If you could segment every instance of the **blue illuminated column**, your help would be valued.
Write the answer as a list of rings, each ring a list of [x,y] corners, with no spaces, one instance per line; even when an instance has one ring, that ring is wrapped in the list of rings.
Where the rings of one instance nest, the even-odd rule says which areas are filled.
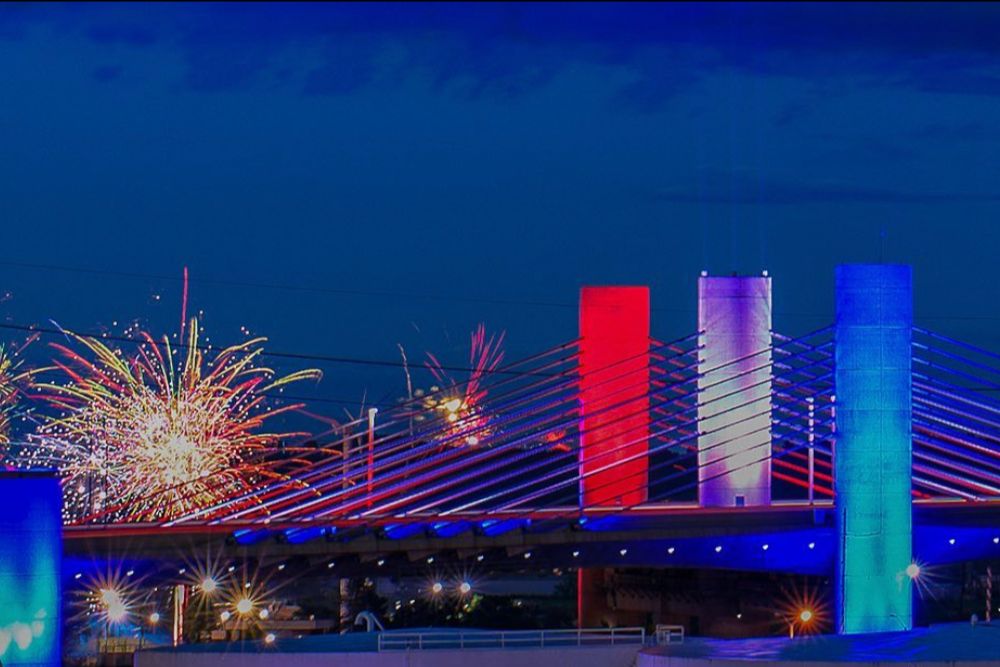
[[[910,267],[895,265],[846,265],[836,268],[836,412],[835,485],[838,531],[838,555],[836,564],[837,630],[844,634],[908,630],[912,628],[912,600],[910,579],[903,573],[911,561],[912,539],[911,492],[911,397],[912,280]]]
[[[58,479],[52,473],[0,471],[0,662],[6,667],[32,665],[59,665],[61,660],[61,609],[60,586],[61,550],[61,493]]]
[[[698,282],[699,355],[698,448],[699,498],[701,506],[740,506],[769,505],[771,497],[771,279],[765,276],[739,277],[711,277],[703,275]]]

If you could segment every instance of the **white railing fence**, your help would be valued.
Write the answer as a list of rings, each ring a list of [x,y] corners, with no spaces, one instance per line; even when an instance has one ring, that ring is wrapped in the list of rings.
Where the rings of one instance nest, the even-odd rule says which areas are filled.
[[[561,629],[514,631],[459,631],[395,632],[379,633],[378,651],[420,650],[437,649],[495,648],[499,649],[583,646],[644,645],[646,640],[645,629],[637,627],[623,628]]]
[[[685,632],[684,627],[680,625],[661,625],[657,624],[655,628],[655,639],[656,645],[662,645],[684,643]]]

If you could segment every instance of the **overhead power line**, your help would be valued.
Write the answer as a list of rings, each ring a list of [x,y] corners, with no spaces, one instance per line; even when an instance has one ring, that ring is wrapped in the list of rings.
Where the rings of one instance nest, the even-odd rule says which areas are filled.
[[[406,368],[402,361],[370,359],[355,357],[285,352],[262,349],[260,355],[269,357],[343,364],[398,368]],[[75,330],[7,323],[0,323],[0,329],[56,336],[64,336],[71,334],[97,340],[107,340],[137,345],[144,344],[146,340],[105,333],[81,332]],[[521,371],[505,368],[491,369],[478,369],[480,373],[497,375],[536,376],[540,374],[529,371]],[[438,369],[455,372],[471,372],[477,369],[466,366],[439,365]],[[215,351],[226,349],[226,345],[210,345],[198,344],[195,348],[204,351]],[[172,347],[187,348],[188,344],[181,341],[171,342]]]

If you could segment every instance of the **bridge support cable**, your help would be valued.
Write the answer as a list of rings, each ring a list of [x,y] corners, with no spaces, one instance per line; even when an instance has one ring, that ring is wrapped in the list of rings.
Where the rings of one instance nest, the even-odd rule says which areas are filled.
[[[497,447],[502,447],[505,445],[498,445],[498,446],[493,448],[493,449],[497,449]],[[613,405],[612,407],[614,407]]]
[[[957,497],[972,501],[1000,498],[1000,402],[984,393],[1000,389],[1000,355],[925,329],[914,328],[913,363],[920,370],[914,373],[914,483],[932,496]]]
[[[274,518],[274,516],[272,515],[268,515],[268,519],[269,517],[272,521]]]
[[[270,503],[277,507],[283,503],[291,504],[304,497],[315,496],[321,488],[329,488],[338,485],[342,488],[355,486],[359,480],[367,476],[367,452],[362,448],[355,448],[354,452],[331,462],[311,466],[294,474],[289,474],[288,478],[266,487],[254,497],[258,500],[270,498]],[[408,427],[409,419],[390,413],[377,429],[382,431],[373,448],[373,465],[377,468],[398,465],[418,455],[426,455],[426,451],[420,452],[418,448],[431,449],[426,443],[441,431],[440,426],[429,426],[413,434],[406,430],[401,430],[403,423]],[[550,391],[553,383],[571,387],[575,381],[574,365],[569,365],[574,355],[565,356],[564,345],[554,352],[564,354],[555,360],[547,359],[544,374],[526,372],[525,376],[542,375],[549,384]],[[183,517],[179,522],[188,521],[225,514],[236,515],[229,511],[231,506],[208,508],[200,513]],[[395,410],[394,413],[404,413],[409,409],[405,406]],[[511,383],[509,378],[497,383],[505,386]],[[397,425],[397,431],[389,431],[389,425]],[[516,407],[516,396],[511,401],[512,409]],[[345,438],[341,444],[350,444],[350,438]],[[260,510],[261,501],[251,511]],[[517,391],[511,389],[511,395],[516,395]],[[498,399],[508,398],[502,394]],[[536,355],[536,359],[546,355]]]
[[[449,444],[446,440],[450,439],[457,442],[458,438],[466,436],[468,432],[462,428],[462,423],[451,425],[441,431],[449,435],[442,437],[439,433],[427,439],[423,444],[419,444],[411,448],[411,452],[408,458],[421,460],[426,459],[428,454],[432,453],[436,449],[446,449],[445,453],[451,456],[457,456],[460,454],[468,454],[469,451],[477,452],[477,448],[465,448],[453,454],[449,451],[456,448],[444,447]],[[575,397],[566,398],[567,404],[574,413],[576,409]],[[380,476],[381,470],[376,471],[375,481],[376,485],[386,481],[385,475]],[[484,456],[491,456],[490,451],[496,449],[495,444],[491,446],[479,449],[487,452]],[[503,423],[497,424],[504,427],[497,429],[501,437],[508,429]],[[511,413],[510,405],[501,406],[506,413]],[[425,451],[415,453],[419,455],[414,457],[414,450],[421,446]],[[340,488],[334,495],[345,495]],[[572,386],[572,379],[567,381],[567,387]],[[523,410],[524,413],[531,414],[532,410]],[[493,424],[496,420],[490,420],[489,424]],[[498,419],[506,418],[501,414]],[[531,396],[523,400],[531,400]],[[478,456],[478,454],[473,454],[473,457]],[[325,500],[331,500],[328,496]],[[466,461],[470,460],[466,457]]]

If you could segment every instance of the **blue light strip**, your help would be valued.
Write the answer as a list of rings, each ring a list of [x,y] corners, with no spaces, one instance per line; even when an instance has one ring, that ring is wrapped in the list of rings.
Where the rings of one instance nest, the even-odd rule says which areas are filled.
[[[903,574],[912,559],[912,381],[911,377],[912,301],[912,280],[909,266],[883,265],[847,265],[836,268],[836,355],[837,437],[835,457],[835,489],[837,501],[838,550],[836,562],[837,630],[844,634],[908,630],[912,628],[912,593],[910,579]]]
[[[390,539],[404,539],[412,536],[426,533],[427,527],[426,523],[415,522],[406,524],[394,524],[385,526],[384,531],[386,537]]]
[[[336,529],[333,527],[327,527],[292,528],[284,531],[284,535],[285,541],[289,544],[301,544],[335,533]]]
[[[240,529],[233,532],[233,537],[238,544],[245,546],[256,544],[266,539],[271,535],[271,531],[265,529],[261,530],[253,529]]]

